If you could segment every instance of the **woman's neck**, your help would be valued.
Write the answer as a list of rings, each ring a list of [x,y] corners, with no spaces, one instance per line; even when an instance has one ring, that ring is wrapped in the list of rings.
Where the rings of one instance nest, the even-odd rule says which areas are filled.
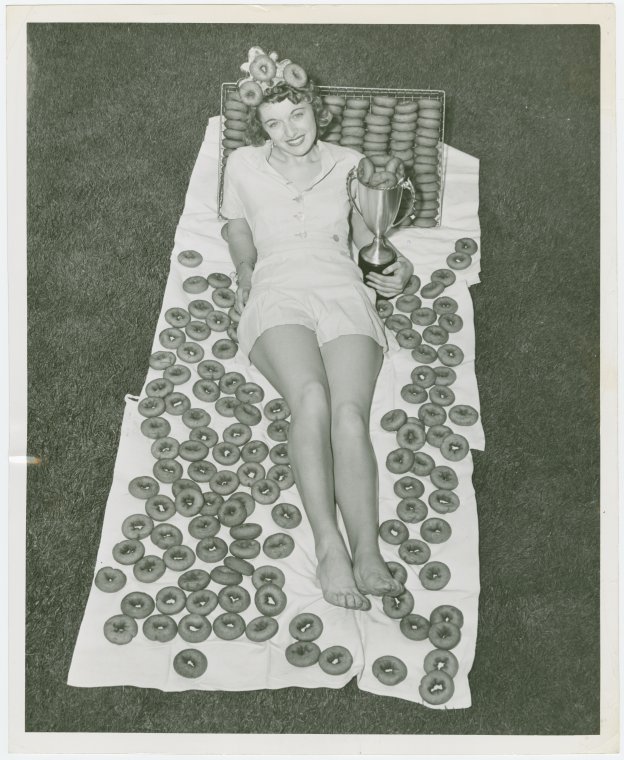
[[[317,163],[320,158],[320,152],[317,144],[315,143],[307,153],[301,156],[292,155],[284,152],[272,144],[270,149],[269,158],[272,158],[282,164],[294,167],[303,166],[309,163]]]

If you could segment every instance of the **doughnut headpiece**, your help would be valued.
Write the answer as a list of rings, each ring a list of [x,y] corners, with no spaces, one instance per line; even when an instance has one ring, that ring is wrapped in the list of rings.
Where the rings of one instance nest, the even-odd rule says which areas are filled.
[[[305,87],[308,81],[308,76],[302,67],[287,59],[278,61],[278,54],[274,51],[267,54],[258,46],[251,48],[248,53],[248,60],[240,66],[242,72],[249,75],[239,80],[237,84],[241,100],[252,107],[260,104],[266,91],[280,82],[284,82],[297,89]]]

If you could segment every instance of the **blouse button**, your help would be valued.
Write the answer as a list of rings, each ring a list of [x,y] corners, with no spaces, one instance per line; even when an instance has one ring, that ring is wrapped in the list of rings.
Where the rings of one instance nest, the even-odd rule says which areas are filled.
[[[332,237],[335,242],[339,241],[339,236],[336,234],[335,233]]]

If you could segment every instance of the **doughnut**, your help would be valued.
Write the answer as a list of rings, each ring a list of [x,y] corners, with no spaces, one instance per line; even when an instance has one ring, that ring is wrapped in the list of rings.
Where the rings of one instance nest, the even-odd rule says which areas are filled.
[[[283,464],[276,464],[267,471],[266,479],[275,481],[281,491],[291,488],[295,483],[294,474],[290,466]]]
[[[441,119],[425,118],[418,118],[418,126],[422,128],[426,128],[434,130],[438,135],[440,130],[441,124]]]
[[[457,314],[446,314],[439,317],[439,325],[449,333],[453,333],[457,332],[462,329],[463,325],[463,321],[461,317]]]
[[[230,497],[229,501],[235,500],[242,504],[245,508],[247,517],[248,517],[254,512],[255,508],[255,503],[252,496],[245,492],[237,492]]]
[[[178,416],[182,416],[187,410],[191,408],[190,401],[186,395],[180,392],[175,392],[170,394],[169,394],[165,400],[165,405],[166,411],[170,414]],[[184,344],[188,346],[192,344]]]
[[[238,342],[238,325],[231,322],[227,329],[227,333],[228,339],[235,343],[237,346]]]
[[[426,673],[442,671],[446,673],[453,679],[459,670],[459,664],[455,655],[450,651],[442,649],[436,649],[429,652],[425,657],[423,665]]]
[[[419,386],[411,383],[402,387],[400,392],[402,397],[407,403],[420,404],[426,401],[427,397],[427,392]],[[412,466],[410,465],[407,469]]]
[[[438,356],[443,365],[450,367],[455,367],[463,362],[464,358],[464,353],[459,346],[456,346],[450,342],[445,346],[441,346],[438,350]]]
[[[185,591],[192,592],[204,589],[210,583],[210,574],[206,571],[202,569],[195,569],[184,572],[178,579],[178,585]]]
[[[228,554],[228,548],[226,542],[222,539],[216,536],[203,538],[199,541],[196,547],[196,551],[198,558],[204,562],[213,563],[219,562]]]
[[[414,597],[406,588],[401,594],[394,596],[386,595],[382,596],[382,605],[384,613],[389,617],[393,619],[400,619],[411,613],[414,607]]]
[[[254,81],[244,81],[239,87],[239,91],[242,101],[249,106],[256,107],[262,103],[263,95],[262,89],[258,83]]]
[[[147,384],[145,390],[147,395],[160,398],[163,398],[173,391],[174,386],[170,381],[163,378],[158,378],[153,380]]]
[[[199,540],[206,538],[215,536],[219,531],[221,527],[221,524],[215,516],[202,515],[198,515],[191,520],[188,527],[188,531],[191,536]]]
[[[428,673],[422,678],[419,687],[419,692],[423,700],[431,704],[438,705],[447,702],[452,696],[454,692],[454,683],[449,674],[442,670],[437,670]]]
[[[218,606],[218,597],[214,592],[208,589],[199,589],[190,593],[186,601],[186,607],[189,613],[193,614],[206,615],[210,614]]]
[[[236,99],[231,93],[225,100],[224,107],[232,110],[237,111],[243,114],[247,114],[248,110],[247,106],[240,100]]]
[[[285,578],[283,571],[275,567],[267,565],[257,568],[252,575],[252,583],[256,589],[266,585],[273,585],[279,587],[280,589],[284,586]]]
[[[413,383],[425,389],[431,387],[435,382],[435,373],[432,368],[424,365],[419,365],[412,370],[410,376]]]
[[[218,512],[219,520],[223,526],[231,527],[242,524],[247,519],[247,512],[243,504],[239,500],[228,499],[219,507]]]
[[[421,135],[416,135],[415,142],[418,145],[426,146],[428,147],[432,147],[436,146],[438,142],[437,138],[430,137],[426,137]]]
[[[391,561],[386,562],[387,567],[393,578],[403,584],[407,581],[408,575],[407,571],[404,566],[397,562]]]
[[[286,420],[274,420],[267,426],[267,434],[272,439],[279,442],[287,441],[290,423]]]
[[[388,686],[392,686],[396,685],[405,679],[407,675],[407,668],[404,662],[395,656],[390,655],[386,655],[376,659],[372,665],[372,671],[374,676],[383,684]]]
[[[429,546],[425,543],[417,539],[409,539],[409,538],[401,544],[399,548],[399,556],[407,564],[414,564],[423,565],[429,560],[431,553]]]
[[[141,541],[134,539],[127,539],[114,545],[112,552],[113,557],[119,564],[126,565],[134,564],[140,559],[142,558],[145,552],[145,548]]]
[[[376,301],[376,309],[379,315],[384,319],[391,315],[393,312],[394,308],[391,302],[385,299],[381,298]]]
[[[452,468],[444,465],[434,467],[430,474],[431,481],[436,488],[449,489],[456,489],[459,481],[455,472]]]
[[[444,366],[439,366],[434,368],[436,376],[435,385],[441,385],[445,386],[452,385],[455,381],[457,376],[455,372],[452,368]]]
[[[417,112],[419,107],[417,101],[400,101],[395,107],[395,113],[400,114],[412,114]]]
[[[251,488],[251,495],[255,501],[261,504],[273,504],[279,497],[281,492],[279,487],[275,481],[267,478],[262,478],[253,484]]]
[[[410,523],[416,523],[422,521],[426,517],[427,511],[427,506],[421,499],[415,498],[406,498],[401,500],[397,506],[396,511],[398,516],[403,522]]]
[[[353,98],[347,98],[345,102],[347,108],[359,111],[368,111],[371,102],[367,99],[363,98],[351,97]]]
[[[211,427],[202,427],[198,428],[194,428],[189,435],[189,439],[192,440],[200,441],[210,448],[218,441],[218,434]],[[210,381],[202,381],[206,383]]]
[[[415,143],[416,130],[414,122],[402,121],[393,121],[390,127],[390,132],[392,139],[400,141],[410,142],[413,147],[414,141]]]
[[[447,414],[444,408],[438,404],[434,403],[425,403],[418,409],[418,416],[425,426],[439,426],[444,424],[447,418]],[[430,389],[430,393],[434,388],[440,386],[435,386]]]
[[[418,498],[424,494],[424,485],[416,478],[410,476],[406,476],[396,481],[393,488],[396,495],[402,498]]]
[[[149,366],[154,369],[160,370],[165,369],[175,363],[175,355],[169,351],[156,351],[149,356]]]
[[[362,145],[362,138],[358,136],[352,135],[341,136],[340,142],[342,145],[355,147],[359,149]]]
[[[241,403],[234,396],[223,396],[216,401],[215,406],[216,411],[222,416],[230,418],[234,416],[234,412],[237,406]]]
[[[159,342],[166,348],[178,348],[185,341],[185,336],[181,329],[173,327],[166,328],[159,333]]]
[[[235,395],[240,401],[250,403],[261,403],[264,398],[264,391],[258,384],[251,382],[244,382],[235,388]]]
[[[122,534],[128,539],[139,539],[146,538],[151,532],[154,526],[154,522],[149,516],[141,514],[136,514],[128,517],[122,522]]]
[[[160,613],[172,615],[178,613],[186,607],[186,596],[183,590],[176,586],[169,586],[160,589],[157,594],[155,602],[157,608]]]
[[[199,515],[217,516],[219,508],[224,501],[223,496],[212,492],[203,492],[204,500],[204,505]]]
[[[224,123],[225,129],[235,130],[242,133],[245,133],[247,128],[247,122],[240,118],[241,114],[239,113],[234,113],[225,118]]]
[[[402,314],[393,314],[384,321],[387,328],[393,331],[397,332],[402,329],[410,328],[412,326],[409,318]]]
[[[427,563],[422,567],[419,573],[419,578],[423,587],[429,590],[440,590],[448,584],[451,576],[450,571],[447,565],[441,562],[435,561]]]
[[[225,640],[233,640],[239,638],[245,631],[245,623],[243,619],[238,613],[232,612],[226,612],[214,618],[213,625],[213,630],[216,636]]]
[[[158,494],[160,486],[156,480],[149,476],[139,476],[130,481],[128,488],[130,494],[137,498],[146,500],[150,497]]]
[[[392,153],[408,151],[410,152],[410,158],[413,159],[414,158],[413,145],[413,140],[405,139],[401,139],[397,136],[391,136],[390,146]]]
[[[426,520],[420,525],[420,533],[422,538],[429,543],[438,544],[447,541],[451,535],[451,526],[443,519],[434,517]]]
[[[430,624],[426,617],[415,613],[411,613],[403,617],[400,622],[400,631],[408,638],[415,641],[422,641],[428,638],[428,633]]]
[[[199,340],[202,341],[207,339],[212,332],[205,322],[194,320],[189,323],[186,327],[185,330],[188,337],[195,341]]]
[[[255,539],[261,535],[262,529],[260,525],[253,523],[246,523],[241,525],[232,527],[230,530],[230,534],[233,539]]]
[[[175,438],[164,436],[155,440],[151,447],[151,454],[157,459],[171,459],[178,456],[179,448],[179,443]]]
[[[204,351],[200,345],[194,342],[189,341],[181,345],[177,350],[177,354],[180,359],[188,363],[194,363],[203,359]]]
[[[251,462],[258,463],[266,459],[269,453],[269,448],[264,441],[248,441],[241,450],[241,456],[244,462]]]
[[[345,136],[362,137],[364,136],[366,131],[363,127],[357,126],[343,125],[341,132],[341,134]]]
[[[440,406],[448,406],[454,403],[455,399],[455,394],[449,387],[437,385],[434,385],[429,391],[429,397],[431,402]]]
[[[274,584],[270,583],[261,586],[256,590],[254,602],[260,613],[265,616],[272,617],[280,614],[285,608],[287,601],[286,595],[280,587]]]
[[[227,612],[234,612],[239,613],[247,609],[251,603],[251,599],[248,591],[243,587],[236,585],[228,585],[221,589],[218,594],[218,601],[221,607]]]
[[[380,154],[369,152],[370,159],[376,167],[380,168],[385,167],[389,159],[388,153],[378,153]]]
[[[171,641],[177,634],[177,624],[174,619],[167,615],[162,614],[158,614],[147,617],[143,623],[142,630],[145,637],[152,641],[162,642],[160,643]]]
[[[458,608],[451,605],[445,604],[437,607],[431,612],[430,619],[431,623],[439,623],[437,622],[451,623],[459,628],[463,627],[464,619],[463,613]]]
[[[119,645],[128,644],[138,632],[138,626],[136,622],[132,617],[123,614],[119,614],[111,617],[104,623],[103,630],[105,637],[112,643]]]
[[[446,261],[447,265],[453,269],[458,270],[462,270],[468,268],[472,262],[471,257],[467,254],[459,252],[454,252],[447,257]]]
[[[442,454],[447,460],[455,462],[463,459],[469,453],[470,445],[465,437],[456,433],[452,433],[445,437],[440,446],[440,450]]]
[[[443,514],[456,511],[460,503],[459,497],[452,490],[442,489],[438,489],[431,492],[428,498],[429,505],[436,512]]]
[[[282,398],[276,398],[267,403],[264,408],[264,413],[267,418],[272,421],[277,420],[285,420],[290,414],[290,410],[286,401]]]
[[[478,251],[478,246],[476,242],[471,238],[465,237],[457,240],[455,244],[455,251],[467,254],[471,256]]]
[[[177,634],[185,641],[191,643],[199,643],[207,639],[212,631],[212,626],[205,616],[197,614],[190,613],[181,618],[178,624]]]
[[[300,66],[291,62],[286,65],[283,70],[283,77],[285,82],[295,88],[304,88],[308,81],[308,76],[304,69]]]
[[[162,495],[158,495],[149,498],[146,502],[145,509],[147,514],[155,521],[163,521],[168,519],[175,514],[175,504],[169,497]]]
[[[409,531],[401,520],[391,519],[390,520],[383,521],[379,527],[379,536],[386,542],[393,545],[399,545],[406,541],[409,537]]]
[[[236,463],[240,458],[240,449],[234,444],[223,441],[217,444],[213,447],[212,454],[216,462],[220,464],[229,465]]]
[[[330,675],[341,675],[349,671],[353,663],[353,658],[349,650],[342,646],[335,645],[329,647],[321,652],[319,656],[318,663],[321,669],[326,673]]]
[[[245,140],[241,139],[224,138],[222,142],[223,142],[224,147],[229,148],[236,148],[241,147],[245,145]],[[227,131],[233,131],[232,129]]]
[[[243,122],[247,117],[247,113],[236,109],[228,105],[229,106],[224,107],[223,113],[224,121],[224,126],[228,124],[228,131],[235,131],[239,134],[245,134],[243,130],[239,128],[234,130],[229,126],[234,121]]]
[[[211,572],[211,578],[217,583],[223,586],[231,586],[238,585],[242,582],[243,578],[241,573],[227,566],[216,566]]]
[[[322,634],[324,626],[320,617],[312,613],[300,613],[291,620],[289,626],[289,632],[292,637],[300,641],[309,642],[316,640]]]
[[[451,429],[444,425],[432,425],[427,432],[427,443],[439,449],[444,439],[452,433]]]
[[[372,104],[393,109],[397,104],[397,98],[393,96],[385,95],[376,95],[372,97]]]
[[[154,439],[163,438],[169,435],[171,428],[170,423],[162,417],[148,417],[141,422],[141,431],[147,438]]]
[[[182,286],[185,292],[193,294],[197,294],[205,291],[209,288],[206,279],[202,276],[197,275],[186,278],[183,282]]]
[[[187,471],[190,478],[199,483],[209,482],[210,478],[216,473],[216,467],[210,462],[205,460],[201,461],[193,462],[188,466]]]
[[[153,465],[153,473],[162,483],[172,483],[181,477],[183,469],[178,461],[171,459],[160,459]]]
[[[193,488],[183,488],[178,493],[175,498],[176,511],[180,514],[186,517],[192,517],[199,514],[204,502],[201,492]]]
[[[277,633],[279,625],[277,621],[273,618],[265,616],[260,616],[248,622],[245,630],[246,635],[251,641],[258,642],[264,642],[271,638]]]
[[[179,385],[185,383],[191,377],[191,373],[188,367],[181,365],[174,365],[164,370],[164,377],[170,380],[175,385]]]
[[[154,601],[150,595],[139,591],[135,591],[126,595],[121,602],[121,612],[125,615],[139,619],[145,618],[152,614],[155,607]]]
[[[364,120],[367,125],[379,126],[383,126],[390,127],[390,118],[386,115],[381,115],[368,113],[364,116]]]
[[[238,468],[237,473],[241,485],[247,486],[251,486],[259,480],[265,478],[266,474],[265,468],[261,464],[252,462],[245,462]]]
[[[439,129],[436,129],[420,126],[420,123],[416,130],[416,135],[420,137],[430,138],[434,138],[437,140],[439,136]]]
[[[269,459],[276,464],[289,464],[288,447],[287,443],[282,443],[274,446],[270,449],[269,454]]]
[[[429,345],[421,344],[412,350],[411,354],[413,359],[418,362],[425,363],[433,363],[437,358],[437,351]]]
[[[437,183],[439,178],[437,174],[433,171],[427,172],[417,172],[416,182],[418,186],[418,190],[433,183]],[[419,214],[423,215],[427,210],[420,207],[419,210]],[[432,189],[437,189],[437,184],[435,188]]]
[[[292,665],[298,667],[305,667],[313,665],[317,663],[320,657],[321,651],[317,644],[313,642],[308,642],[296,641],[286,647],[285,654],[287,661]]]
[[[326,94],[322,96],[325,103],[329,105],[333,105],[340,106],[344,107],[346,102],[345,97],[338,95],[334,95]]]
[[[182,533],[178,527],[172,524],[166,523],[162,523],[155,526],[150,535],[151,541],[159,548],[164,550],[182,543],[183,537]]]
[[[290,555],[294,548],[294,541],[289,535],[282,533],[277,533],[271,535],[266,538],[263,544],[263,551],[270,559],[282,559]]]
[[[456,424],[466,426],[475,424],[477,421],[479,416],[477,410],[473,407],[469,405],[455,405],[449,411],[449,418]]]
[[[227,569],[241,574],[241,576],[251,576],[254,571],[253,565],[244,559],[236,556],[226,556],[223,561],[224,565]]]
[[[397,448],[389,453],[386,458],[386,467],[392,474],[402,474],[409,471],[413,463],[413,452],[406,448]]]
[[[410,316],[412,322],[420,326],[425,326],[432,325],[436,320],[436,315],[432,308],[422,306],[413,310]]]
[[[236,539],[230,543],[230,553],[235,557],[242,559],[252,559],[258,556],[261,548],[259,542],[254,539]]]
[[[238,476],[233,472],[229,470],[218,470],[213,477],[210,479],[209,484],[212,491],[217,494],[223,496],[232,494],[238,488],[239,484]]]
[[[396,332],[396,339],[400,346],[411,349],[416,347],[421,343],[422,339],[421,335],[416,331],[411,328],[405,328]]]
[[[392,131],[392,128],[390,124],[386,124],[368,123],[366,126],[366,142],[387,142],[388,136]]]
[[[397,112],[394,115],[391,123],[393,127],[398,124],[406,124],[410,125],[414,130],[418,121],[418,117],[416,113],[409,113],[409,114]]]
[[[414,464],[412,468],[413,473],[420,476],[425,476],[429,474],[435,466],[435,463],[433,459],[430,455],[423,452],[416,452],[414,456]]]
[[[228,338],[229,339],[221,339],[216,341],[212,346],[212,352],[216,357],[226,359],[234,357],[238,350],[238,346],[235,342]]]
[[[249,425],[256,425],[261,422],[262,416],[261,411],[251,403],[239,402],[237,406],[234,409],[234,415],[239,422]]]
[[[109,593],[114,593],[124,587],[127,581],[125,573],[120,569],[107,566],[99,569],[95,576],[94,583],[99,590]]]
[[[195,560],[195,553],[187,546],[181,545],[171,547],[164,552],[163,557],[163,561],[167,567],[177,572],[186,570],[194,564]]]
[[[300,510],[295,505],[287,503],[279,503],[273,507],[271,514],[273,521],[280,527],[286,529],[291,529],[296,527],[302,522],[302,515]]]
[[[277,67],[273,59],[266,55],[259,55],[249,64],[249,74],[255,79],[259,81],[268,82],[273,79],[277,72]]]
[[[433,345],[442,345],[447,342],[449,335],[444,329],[437,325],[430,325],[423,330],[422,336],[424,340]]]

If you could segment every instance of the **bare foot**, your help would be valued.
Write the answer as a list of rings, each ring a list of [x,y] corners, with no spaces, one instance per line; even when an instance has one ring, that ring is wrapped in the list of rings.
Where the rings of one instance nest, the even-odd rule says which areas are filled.
[[[403,592],[404,586],[399,580],[394,579],[377,548],[368,551],[355,553],[353,572],[357,586],[362,593],[380,596],[387,595],[394,596]]]
[[[323,592],[324,598],[331,604],[352,609],[369,610],[371,605],[369,600],[361,593],[356,584],[349,555],[341,538],[337,538],[317,547],[317,554],[318,564],[317,573]]]

